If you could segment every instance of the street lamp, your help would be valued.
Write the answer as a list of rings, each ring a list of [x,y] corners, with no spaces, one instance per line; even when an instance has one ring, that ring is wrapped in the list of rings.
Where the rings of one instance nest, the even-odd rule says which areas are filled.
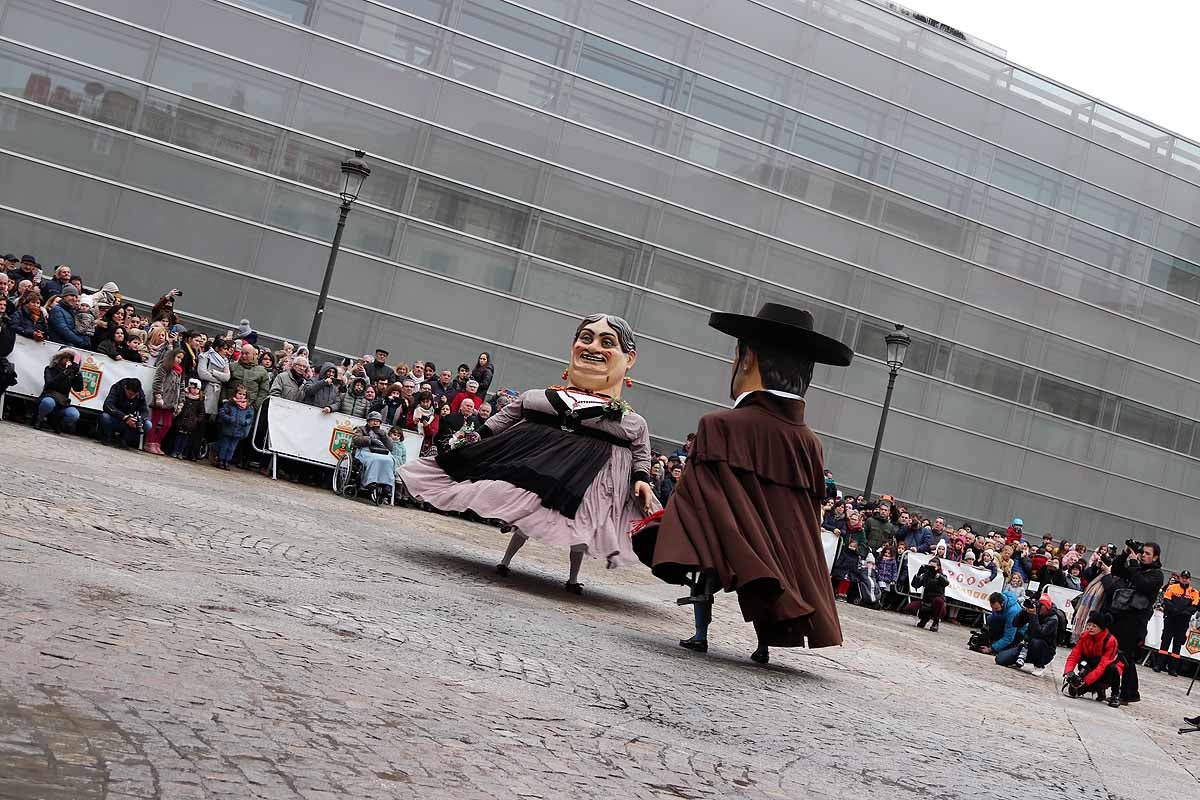
[[[317,340],[327,300],[331,280],[348,214],[353,203],[357,200],[363,184],[371,172],[363,158],[366,152],[355,149],[353,157],[341,162],[342,185],[339,193],[342,199],[337,225],[325,271],[321,288],[307,341],[307,346],[310,359],[315,358]]]
[[[896,324],[895,331],[885,336],[886,354],[885,358],[889,369],[889,377],[868,474],[864,490],[864,497],[870,499],[887,418],[897,375],[902,368],[906,352],[911,342],[910,337],[903,332],[904,325]]]

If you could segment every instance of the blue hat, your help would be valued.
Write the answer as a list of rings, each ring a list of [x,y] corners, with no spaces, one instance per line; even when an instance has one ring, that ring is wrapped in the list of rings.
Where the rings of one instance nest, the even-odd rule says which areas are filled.
[[[1023,526],[1023,520],[1019,518],[1014,518],[1012,522],[1013,527],[1014,526],[1019,526],[1017,527]]]

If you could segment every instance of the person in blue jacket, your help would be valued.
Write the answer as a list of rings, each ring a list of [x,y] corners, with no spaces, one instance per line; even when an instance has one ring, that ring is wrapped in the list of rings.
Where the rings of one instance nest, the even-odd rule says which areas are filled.
[[[254,407],[249,402],[246,388],[239,384],[235,389],[232,397],[221,405],[218,414],[218,421],[219,436],[217,444],[217,461],[215,465],[218,469],[229,470],[229,463],[233,457],[239,442],[251,433],[255,412]]]
[[[1017,596],[1010,592],[994,592],[988,597],[993,612],[988,621],[990,644],[981,649],[983,653],[996,654],[1019,643],[1024,638],[1025,626],[1016,626],[1016,619],[1021,609],[1021,605]]]

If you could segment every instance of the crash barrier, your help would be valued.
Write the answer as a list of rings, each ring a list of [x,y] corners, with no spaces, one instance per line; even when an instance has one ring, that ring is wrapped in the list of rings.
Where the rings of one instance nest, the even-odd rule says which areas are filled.
[[[134,377],[141,383],[147,397],[151,397],[154,377],[154,367],[123,360],[118,361],[93,351],[71,348],[76,354],[76,361],[80,366],[83,390],[71,391],[72,405],[82,410],[101,412],[108,392],[115,383],[125,378]],[[33,399],[40,397],[44,386],[44,371],[53,356],[67,346],[47,341],[39,342],[19,336],[9,360],[17,372],[17,383],[8,389],[8,394]],[[3,396],[0,396],[0,414],[3,410]]]

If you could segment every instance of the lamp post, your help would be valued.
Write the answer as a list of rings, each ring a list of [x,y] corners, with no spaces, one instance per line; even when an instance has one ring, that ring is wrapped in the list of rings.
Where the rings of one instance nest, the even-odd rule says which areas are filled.
[[[307,340],[307,346],[310,359],[315,358],[317,340],[327,300],[330,285],[347,217],[353,203],[357,200],[363,184],[371,172],[363,158],[366,152],[355,149],[353,157],[341,162],[340,167],[343,179],[340,195],[342,200],[336,229],[325,270],[322,284]]]
[[[864,497],[870,500],[887,419],[897,374],[902,368],[906,352],[911,342],[911,338],[903,332],[903,325],[895,324],[895,331],[885,336],[886,354],[886,362],[889,368],[889,377],[868,474],[864,490]]]

